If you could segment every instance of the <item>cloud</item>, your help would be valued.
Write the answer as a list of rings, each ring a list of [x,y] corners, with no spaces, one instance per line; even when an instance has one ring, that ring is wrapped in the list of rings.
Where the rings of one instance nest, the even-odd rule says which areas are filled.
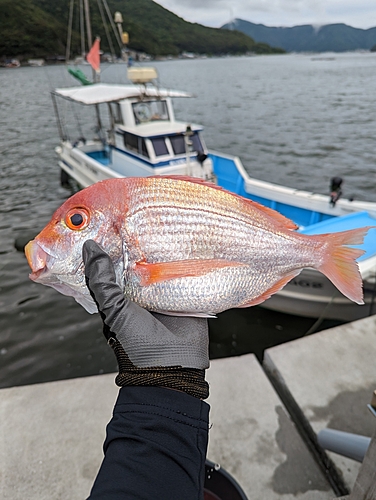
[[[158,3],[188,21],[215,27],[219,27],[234,18],[238,18],[271,26],[290,26],[306,24],[322,25],[332,23],[345,23],[355,27],[368,28],[376,25],[376,0],[157,0]]]

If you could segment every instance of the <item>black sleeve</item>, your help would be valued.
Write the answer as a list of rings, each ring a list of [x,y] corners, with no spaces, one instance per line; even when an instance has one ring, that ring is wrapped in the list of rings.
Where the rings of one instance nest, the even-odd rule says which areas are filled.
[[[209,405],[202,401],[185,393],[164,388],[152,387],[127,386],[120,389],[112,418],[107,427],[107,434],[104,446],[104,458],[88,500],[203,500],[205,463],[208,440],[208,429]]]

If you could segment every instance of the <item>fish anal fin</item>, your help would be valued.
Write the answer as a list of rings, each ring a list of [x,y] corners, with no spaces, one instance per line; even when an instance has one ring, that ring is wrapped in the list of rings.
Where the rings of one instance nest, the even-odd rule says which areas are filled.
[[[261,295],[242,305],[237,308],[245,308],[261,304],[268,299],[274,294],[282,289],[287,283],[301,272],[301,269],[295,271],[290,273],[286,276],[282,278],[278,281]]]
[[[180,317],[188,317],[207,318],[211,318],[213,319],[218,317],[214,314],[201,312],[189,311],[184,312],[180,311],[172,311],[158,310],[157,313],[169,316]]]
[[[261,211],[268,216],[273,218],[275,222],[277,222],[282,225],[285,229],[292,230],[296,230],[298,227],[294,222],[283,215],[277,211],[271,208],[265,206],[257,202],[237,194],[231,192],[209,181],[203,179],[192,177],[180,175],[162,175],[153,177],[160,178],[169,179],[178,181],[189,182],[209,187],[221,191],[226,192],[230,194],[234,197],[239,199],[251,208],[256,209]]]
[[[244,266],[247,264],[219,259],[207,259],[205,260],[186,260],[154,263],[140,262],[136,263],[135,270],[141,279],[141,286],[146,286],[160,282],[178,278],[202,276],[212,271],[228,267],[235,267]]]

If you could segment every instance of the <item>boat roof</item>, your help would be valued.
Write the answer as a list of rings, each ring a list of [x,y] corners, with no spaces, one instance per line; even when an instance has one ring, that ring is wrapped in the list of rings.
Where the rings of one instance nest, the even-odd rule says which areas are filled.
[[[56,89],[51,93],[66,99],[88,105],[112,102],[116,102],[125,99],[140,97],[192,97],[192,94],[183,91],[155,88],[157,87],[149,87],[141,85],[131,85],[109,84],[100,83],[90,85]]]
[[[121,125],[118,125],[116,129],[122,131],[131,133],[141,137],[147,138],[161,136],[180,134],[184,134],[187,130],[187,123],[181,122],[163,122],[160,121],[156,122],[138,125],[134,127],[130,127]],[[203,127],[197,124],[191,124],[190,122],[189,126],[193,132],[202,131]]]

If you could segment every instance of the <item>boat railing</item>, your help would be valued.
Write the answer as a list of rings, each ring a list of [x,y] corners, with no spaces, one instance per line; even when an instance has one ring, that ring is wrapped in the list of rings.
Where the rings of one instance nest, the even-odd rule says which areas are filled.
[[[77,161],[84,164],[88,169],[93,171],[96,173],[100,173],[103,175],[103,179],[111,177],[116,178],[120,178],[124,176],[115,172],[111,165],[111,169],[101,164],[97,161],[93,159],[84,152],[77,148],[73,148],[71,152],[71,156]]]
[[[340,199],[335,206],[330,203],[330,196],[282,186],[250,177],[238,157],[210,151],[209,155],[213,163],[213,169],[219,185],[231,191],[276,210],[295,221],[299,227],[304,227],[332,217],[340,216],[360,211],[366,211],[376,217],[376,203],[358,200]]]

